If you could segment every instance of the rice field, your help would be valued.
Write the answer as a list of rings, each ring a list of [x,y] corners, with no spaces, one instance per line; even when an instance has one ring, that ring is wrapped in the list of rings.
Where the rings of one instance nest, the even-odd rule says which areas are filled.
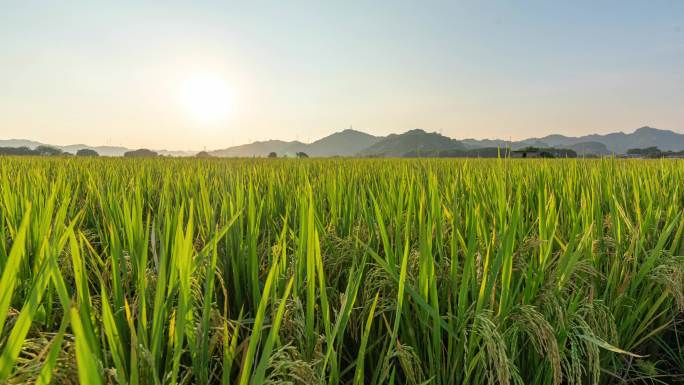
[[[15,384],[470,384],[670,384],[684,381],[684,195],[684,162],[675,160],[453,160],[314,159],[298,160],[7,158],[0,158],[0,383]]]

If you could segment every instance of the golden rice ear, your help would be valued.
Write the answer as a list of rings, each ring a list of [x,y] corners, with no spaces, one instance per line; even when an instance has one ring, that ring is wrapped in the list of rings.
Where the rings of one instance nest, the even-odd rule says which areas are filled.
[[[562,364],[557,338],[552,325],[547,320],[534,306],[528,305],[523,305],[514,310],[510,317],[513,324],[506,333],[505,338],[515,338],[522,337],[530,342],[539,355],[541,360],[548,362],[552,372],[553,384],[560,385],[563,379]],[[518,336],[521,332],[525,336]]]
[[[666,290],[675,300],[676,305],[679,312],[684,312],[684,256],[669,256],[663,260],[661,264],[655,267],[651,275],[651,279]]]
[[[269,385],[286,384],[299,385],[318,384],[324,382],[319,369],[321,365],[320,359],[315,359],[312,361],[306,361],[302,359],[302,354],[297,348],[290,344],[282,346],[273,352],[268,361],[268,365],[266,369],[267,376],[264,383]]]
[[[489,380],[489,384],[503,384],[508,385],[513,383],[512,363],[509,358],[507,352],[506,344],[504,339],[493,319],[493,313],[490,311],[483,311],[475,315],[470,338],[476,338],[480,340],[480,348],[485,352],[486,370],[486,376]]]

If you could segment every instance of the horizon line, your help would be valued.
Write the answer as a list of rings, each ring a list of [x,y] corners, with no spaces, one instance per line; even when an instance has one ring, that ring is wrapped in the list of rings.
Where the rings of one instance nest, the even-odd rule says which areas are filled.
[[[482,141],[488,140],[495,141],[511,142],[510,143],[544,138],[553,135],[557,135],[572,138],[577,138],[595,135],[600,136],[604,136],[612,134],[633,134],[638,130],[644,128],[649,128],[664,131],[669,131],[677,134],[684,135],[684,133],[668,129],[657,128],[649,125],[644,125],[627,132],[623,130],[604,133],[593,133],[582,135],[569,135],[561,133],[553,132],[543,136],[536,136],[519,139],[489,138],[481,138],[469,137],[459,138],[450,136],[442,133],[443,130],[430,130],[418,127],[408,129],[399,133],[394,132],[384,135],[378,135],[358,129],[350,128],[334,131],[317,139],[308,141],[301,141],[295,138],[290,140],[277,138],[252,140],[244,143],[210,149],[205,147],[205,149],[176,149],[130,146],[122,144],[105,144],[95,145],[83,143],[78,143],[62,144],[47,142],[39,139],[19,138],[14,138],[0,139],[0,141],[27,141],[39,143],[39,145],[55,146],[59,147],[80,146],[89,148],[106,147],[110,147],[130,149],[148,149],[157,151],[176,152],[185,152],[216,151],[258,143],[262,143],[272,141],[280,141],[290,143],[296,142],[304,144],[311,144],[335,134],[341,133],[347,131],[354,131],[382,138],[392,135],[400,135],[415,130],[419,130],[429,133],[435,133],[454,140],[461,141],[471,140]]]

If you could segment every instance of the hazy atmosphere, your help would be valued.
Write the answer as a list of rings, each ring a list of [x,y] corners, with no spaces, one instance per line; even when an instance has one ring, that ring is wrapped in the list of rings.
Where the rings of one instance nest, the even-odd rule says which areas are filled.
[[[3,4],[0,21],[0,139],[22,138],[57,144],[79,143],[175,149],[217,149],[268,138],[311,141],[350,126],[378,136],[419,128],[458,138],[486,138],[519,139],[556,133],[575,135],[631,130],[646,125],[684,133],[684,2],[672,1],[543,2],[441,2],[419,3],[406,1],[378,2],[308,2],[294,7],[284,2],[165,2],[51,2],[23,1]]]

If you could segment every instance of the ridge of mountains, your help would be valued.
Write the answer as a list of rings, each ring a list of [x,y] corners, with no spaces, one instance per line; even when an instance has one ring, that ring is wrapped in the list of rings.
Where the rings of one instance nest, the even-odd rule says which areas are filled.
[[[610,153],[622,154],[626,153],[628,149],[637,148],[657,147],[661,150],[666,151],[680,151],[684,149],[684,134],[680,134],[669,130],[665,130],[644,126],[629,134],[623,132],[611,133],[603,135],[597,134],[593,134],[580,137],[569,137],[561,135],[551,135],[541,138],[534,138],[531,140],[536,140],[546,143],[550,146],[554,147],[559,146],[574,146],[583,143],[600,143],[604,144]]]
[[[391,134],[359,152],[358,156],[371,157],[400,157],[404,156],[409,152],[414,152],[418,154],[434,151],[442,151],[454,149],[465,149],[465,146],[457,140],[449,138],[438,133],[428,133],[421,129],[413,129],[401,134]]]
[[[351,129],[346,129],[332,134],[310,143],[295,141],[271,140],[261,141],[210,151],[209,155],[217,157],[266,157],[273,151],[279,156],[292,156],[301,151],[312,157],[350,156],[371,157],[398,157],[426,155],[451,151],[464,151],[481,149],[508,148],[515,150],[527,147],[570,149],[581,155],[599,156],[613,154],[625,154],[629,149],[638,148],[656,147],[664,151],[684,151],[684,134],[645,126],[637,129],[631,133],[618,132],[606,134],[596,134],[574,137],[556,134],[517,141],[507,141],[499,139],[453,139],[436,132],[427,132],[421,129],[413,129],[400,134],[391,134],[387,136],[377,136]],[[73,154],[80,149],[92,149],[104,156],[122,156],[129,148],[117,146],[90,146],[82,144],[63,146],[55,146],[35,141],[19,139],[0,140],[0,147],[26,147],[33,148],[43,145],[54,147]],[[194,156],[198,151],[178,151],[156,150],[160,155],[171,156]]]
[[[260,141],[209,152],[210,155],[221,157],[261,157],[268,156],[270,152],[275,152],[278,156],[287,155],[292,156],[298,152],[305,152],[307,155],[316,157],[339,156],[354,156],[383,139],[366,133],[350,129],[346,129],[332,134],[308,144],[298,141],[288,141],[276,140]]]
[[[499,139],[454,139],[435,132],[430,133],[420,129],[413,129],[400,134],[392,134],[383,137],[375,136],[357,130],[347,129],[333,134],[308,144],[297,141],[287,141],[277,140],[261,141],[209,152],[212,156],[225,157],[263,157],[274,151],[278,156],[292,156],[299,151],[315,157],[338,156],[385,157],[403,157],[457,150],[471,150],[493,148],[508,148],[516,150],[528,147],[570,149],[581,155],[600,156],[614,154],[625,154],[629,149],[638,148],[656,147],[664,151],[684,151],[684,134],[645,126],[630,133],[619,132],[602,135],[596,134],[574,137],[555,134],[537,138],[531,138],[518,141],[507,141]]]

